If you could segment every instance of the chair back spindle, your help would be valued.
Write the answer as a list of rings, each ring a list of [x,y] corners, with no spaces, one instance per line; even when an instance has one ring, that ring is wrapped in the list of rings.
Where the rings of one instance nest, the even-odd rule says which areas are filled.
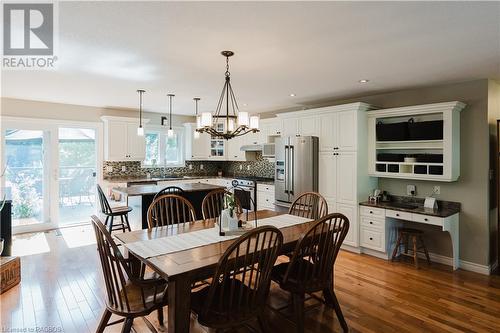
[[[217,189],[208,193],[205,197],[202,202],[202,214],[204,220],[210,219],[214,219],[220,216],[221,212],[224,208],[224,200],[226,196],[232,195],[234,194],[224,189]],[[242,209],[239,200],[235,196],[236,205],[236,209],[235,213],[238,214],[242,213]]]
[[[185,191],[181,188],[177,186],[170,186],[165,188],[164,188],[154,195],[156,196],[153,197],[153,201],[157,198],[165,194],[179,194],[184,192]]]
[[[338,213],[334,213],[326,216],[315,222],[312,226],[299,240],[294,251],[286,272],[283,278],[283,284],[287,284],[290,277],[293,281],[294,289],[299,288],[298,292],[313,292],[322,290],[330,285],[333,273],[334,264],[341,246],[347,234],[349,227],[349,220],[343,215]]]
[[[271,272],[273,266],[279,254],[280,249],[283,243],[283,235],[278,229],[272,226],[261,226],[250,231],[243,235],[232,244],[228,248],[220,259],[213,277],[202,314],[206,315],[214,312],[229,320],[238,318],[242,320],[256,315],[263,309],[269,291]]]
[[[99,198],[101,210],[102,213],[107,215],[112,213],[112,210],[110,206],[106,196],[103,191],[100,185],[98,184],[97,183],[97,187]]]
[[[150,229],[161,226],[172,226],[177,224],[181,224],[189,222],[194,222],[196,214],[193,205],[185,198],[175,194],[166,194],[156,198],[151,204],[148,209],[147,216],[149,230]]]
[[[323,196],[318,193],[314,192],[305,192],[298,197],[292,204],[289,210],[289,214],[302,217],[309,218],[315,220],[319,219],[323,217],[328,214],[328,206],[326,201]]]

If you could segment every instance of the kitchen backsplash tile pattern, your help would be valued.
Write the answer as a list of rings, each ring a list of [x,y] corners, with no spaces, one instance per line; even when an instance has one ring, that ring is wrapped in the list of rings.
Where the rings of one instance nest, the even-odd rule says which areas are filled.
[[[255,176],[269,178],[274,178],[274,162],[262,157],[262,155],[257,154],[255,161],[236,162],[230,161],[186,161],[186,167],[160,168],[142,168],[140,162],[134,161],[105,161],[103,164],[103,173],[104,179],[119,177],[146,177],[148,173],[153,177],[158,177],[172,175],[216,175],[219,170],[223,171],[223,175],[232,177],[237,176]],[[108,167],[112,167],[112,171],[107,171]],[[126,171],[122,171],[123,166],[125,166]],[[200,168],[203,164],[203,169]],[[192,166],[190,170],[189,165]]]

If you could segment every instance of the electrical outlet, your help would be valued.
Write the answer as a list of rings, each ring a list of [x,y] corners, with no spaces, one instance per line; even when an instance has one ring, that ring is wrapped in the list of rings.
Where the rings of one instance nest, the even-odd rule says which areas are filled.
[[[106,169],[107,172],[109,173],[113,172],[113,166],[107,166]]]
[[[247,165],[247,170],[250,171],[250,165]]]
[[[407,195],[410,196],[415,196],[416,194],[416,186],[414,185],[407,185]]]
[[[193,169],[193,165],[191,164],[189,164],[188,167],[189,170],[192,170]]]
[[[242,166],[240,163],[239,168],[240,171],[243,170],[243,164]]]
[[[126,166],[122,166],[121,169],[122,172],[125,172],[126,170]]]
[[[200,170],[203,170],[204,169],[204,165],[202,163],[200,166]]]
[[[433,189],[433,194],[439,195],[440,193],[440,186],[434,186]]]

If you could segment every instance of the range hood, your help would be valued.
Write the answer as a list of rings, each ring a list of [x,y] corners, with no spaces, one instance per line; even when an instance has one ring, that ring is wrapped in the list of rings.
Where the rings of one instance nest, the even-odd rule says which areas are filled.
[[[267,143],[265,144],[259,144],[245,145],[241,146],[240,150],[242,151],[249,152],[261,152],[263,157],[274,157],[275,155],[275,147],[274,143]]]

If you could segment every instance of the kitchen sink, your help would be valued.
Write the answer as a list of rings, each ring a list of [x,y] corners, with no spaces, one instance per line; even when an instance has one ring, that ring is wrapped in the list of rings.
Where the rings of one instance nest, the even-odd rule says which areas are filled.
[[[409,209],[409,210],[418,208],[419,206],[416,204],[407,203],[401,202],[393,202],[389,204],[392,207],[404,209]]]

